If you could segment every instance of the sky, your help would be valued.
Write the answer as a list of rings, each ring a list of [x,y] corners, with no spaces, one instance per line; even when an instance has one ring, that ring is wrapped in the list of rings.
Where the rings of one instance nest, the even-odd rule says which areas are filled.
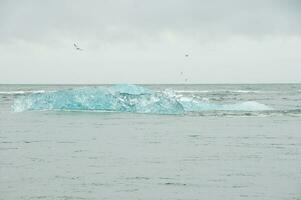
[[[295,0],[163,0],[44,0],[0,0],[0,84],[104,84],[119,83],[158,84],[189,83],[193,84],[220,83],[301,83],[301,0]],[[74,42],[84,51],[78,51],[73,47]]]

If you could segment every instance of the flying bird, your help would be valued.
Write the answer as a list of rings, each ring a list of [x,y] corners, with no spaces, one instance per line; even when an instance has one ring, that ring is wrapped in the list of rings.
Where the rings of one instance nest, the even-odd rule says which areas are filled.
[[[83,51],[84,50],[79,47],[74,43],[74,45],[75,49],[79,51]]]

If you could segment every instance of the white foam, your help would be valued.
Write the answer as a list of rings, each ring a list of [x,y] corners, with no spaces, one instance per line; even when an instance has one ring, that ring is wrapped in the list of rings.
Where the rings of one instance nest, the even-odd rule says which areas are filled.
[[[207,93],[212,92],[214,91],[202,90],[176,90],[173,92],[180,93]]]
[[[227,92],[240,93],[260,93],[260,91],[250,90],[230,90]]]
[[[176,93],[222,93],[226,92],[231,93],[260,93],[260,91],[250,90],[175,90]]]
[[[25,90],[23,91],[0,91],[0,94],[14,95],[15,94],[31,94],[44,93],[47,91],[43,90]]]

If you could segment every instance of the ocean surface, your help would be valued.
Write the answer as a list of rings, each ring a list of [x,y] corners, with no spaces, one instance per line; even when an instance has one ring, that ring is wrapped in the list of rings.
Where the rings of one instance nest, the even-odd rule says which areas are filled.
[[[64,200],[82,199],[93,200],[103,199],[114,200],[152,200],[156,199],[169,200],[234,200],[238,199],[255,200],[301,200],[301,84],[204,85],[124,85],[0,85],[0,200],[29,200],[40,199],[51,200],[55,199]]]

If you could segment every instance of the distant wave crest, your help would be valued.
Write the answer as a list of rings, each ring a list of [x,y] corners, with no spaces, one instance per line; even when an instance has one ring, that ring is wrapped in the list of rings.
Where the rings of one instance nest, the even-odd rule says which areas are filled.
[[[124,112],[141,113],[164,114],[183,114],[189,112],[216,111],[255,111],[272,110],[267,106],[254,101],[231,104],[216,104],[188,97],[178,96],[171,91],[163,91],[165,92],[154,91],[144,87],[133,85],[126,85],[118,85],[110,87],[86,87],[80,88],[39,93],[25,94],[16,98],[12,107],[15,112],[20,112],[30,110],[59,110],[82,111],[103,111]]]
[[[252,90],[177,90],[174,92],[179,93],[203,93],[220,94],[227,94],[244,93],[261,93],[260,91]]]
[[[30,94],[43,93],[47,92],[44,90],[20,90],[16,91],[0,91],[0,95],[15,95]]]

